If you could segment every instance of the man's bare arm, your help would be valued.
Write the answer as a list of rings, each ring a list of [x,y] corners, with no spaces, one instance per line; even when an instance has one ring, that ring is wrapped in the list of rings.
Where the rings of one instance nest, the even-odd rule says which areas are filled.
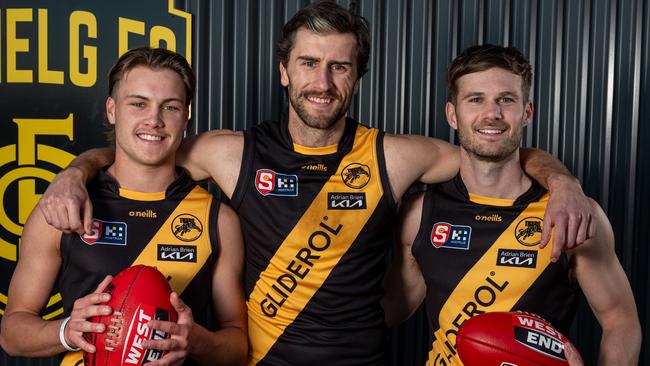
[[[236,185],[242,160],[244,140],[242,132],[237,132],[229,130],[211,130],[198,135],[185,138],[176,154],[176,163],[187,169],[194,180],[198,181],[212,178],[227,196],[231,197]]]
[[[459,148],[443,140],[417,135],[394,135],[386,134],[384,138],[384,148],[386,164],[390,184],[395,200],[399,201],[403,195],[413,183],[420,182],[429,184],[444,182],[454,177],[460,169],[460,159]]]
[[[401,225],[398,243],[396,245],[394,257],[384,280],[385,296],[382,300],[382,304],[386,316],[385,320],[388,325],[396,325],[408,319],[417,309],[422,302],[426,294],[426,286],[419,266],[411,252],[412,246],[420,226],[423,198],[423,193],[405,203],[401,216]]]
[[[617,258],[614,249],[614,236],[609,222],[605,214],[597,204],[593,202],[596,212],[593,219],[595,228],[595,235],[584,244],[572,251],[575,262],[575,273],[583,292],[603,330],[600,344],[599,365],[636,365],[638,361],[641,342],[641,331],[635,303],[632,291],[626,275]]]
[[[40,313],[45,307],[61,264],[59,245],[61,233],[46,223],[39,210],[33,210],[25,225],[21,241],[21,255],[10,283],[7,308],[2,320],[2,329],[0,333],[0,342],[4,350],[11,355],[29,357],[42,357],[55,355],[65,351],[59,339],[59,330],[62,320],[47,321],[41,318]],[[109,276],[95,292],[77,300],[71,313],[71,318],[64,330],[65,341],[72,347],[81,347],[88,351],[94,351],[94,347],[83,340],[82,332],[100,332],[104,330],[104,324],[92,323],[85,320],[93,316],[110,314],[110,307],[97,305],[110,299],[110,295],[100,293],[110,280]]]
[[[204,365],[243,365],[247,359],[248,350],[246,309],[243,291],[243,277],[244,245],[238,218],[234,210],[225,204],[221,204],[218,227],[219,235],[220,253],[214,270],[212,286],[212,294],[215,316],[219,328],[216,332],[211,332],[202,327],[197,329],[190,334],[190,356]]]
[[[551,230],[555,228],[551,260],[556,261],[563,249],[571,249],[581,244],[588,238],[593,236],[593,231],[590,227],[591,219],[595,212],[589,200],[584,194],[579,182],[558,159],[543,151],[536,149],[521,148],[520,153],[521,164],[526,173],[550,191],[550,199],[545,213],[541,244],[542,249],[547,245],[551,237]]]

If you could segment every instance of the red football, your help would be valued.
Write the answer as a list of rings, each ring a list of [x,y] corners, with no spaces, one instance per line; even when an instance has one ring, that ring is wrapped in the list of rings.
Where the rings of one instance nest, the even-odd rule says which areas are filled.
[[[165,354],[161,351],[144,349],[141,344],[143,340],[154,339],[163,339],[169,337],[166,333],[152,329],[147,326],[148,321],[154,319],[173,321],[177,321],[177,314],[169,300],[171,289],[166,279],[156,268],[142,265],[136,265],[121,271],[109,284],[105,291],[111,294],[111,300],[106,304],[112,307],[113,311],[111,315],[91,318],[91,322],[102,323],[106,325],[106,331],[102,333],[84,333],[86,340],[97,348],[95,353],[84,352],[84,364],[95,366],[139,365],[159,359]]]
[[[564,353],[564,343],[568,341],[566,337],[559,332],[549,323],[536,315],[520,312],[494,312],[478,315],[465,321],[460,328],[457,336],[456,347],[459,357],[465,366],[542,366],[567,366],[568,362]]]

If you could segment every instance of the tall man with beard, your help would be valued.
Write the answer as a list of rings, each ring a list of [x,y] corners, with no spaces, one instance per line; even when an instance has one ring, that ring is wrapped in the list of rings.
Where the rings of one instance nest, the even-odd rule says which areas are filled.
[[[198,180],[212,178],[231,201],[241,218],[246,246],[245,292],[249,314],[250,364],[271,365],[377,365],[383,362],[384,317],[380,304],[385,255],[390,245],[392,220],[396,203],[412,183],[419,181],[428,183],[448,180],[458,171],[459,149],[445,142],[421,136],[389,135],[345,117],[363,74],[367,71],[370,48],[370,37],[366,21],[335,3],[322,1],[311,3],[299,11],[284,27],[278,45],[279,66],[282,85],[286,87],[290,101],[286,121],[261,123],[243,133],[212,131],[187,139],[181,148],[179,162]],[[540,152],[531,152],[525,163],[525,169],[533,176],[550,185],[558,202],[550,216],[561,234],[558,243],[572,246],[586,237],[591,212],[578,184],[557,161]],[[85,155],[57,178],[39,204],[49,222],[65,230],[83,230],[92,214],[82,183],[107,159],[107,155],[95,152]]]
[[[520,144],[524,128],[531,122],[533,106],[529,96],[533,68],[516,48],[485,45],[468,48],[451,63],[448,74],[449,101],[445,107],[449,125],[458,132],[461,160],[460,173],[454,178],[414,197],[404,205],[400,247],[386,278],[387,294],[384,303],[388,323],[394,324],[409,317],[426,298],[431,344],[427,365],[462,365],[454,349],[458,328],[469,317],[486,312],[520,310],[539,314],[566,335],[574,316],[580,287],[603,328],[599,365],[634,365],[638,360],[641,338],[639,321],[630,285],[614,251],[614,237],[609,221],[597,203],[590,201],[596,212],[592,224],[597,232],[581,246],[562,254],[558,262],[552,263],[550,248],[538,248],[541,227],[547,223],[542,219],[548,203],[548,192],[524,173],[520,165]]]

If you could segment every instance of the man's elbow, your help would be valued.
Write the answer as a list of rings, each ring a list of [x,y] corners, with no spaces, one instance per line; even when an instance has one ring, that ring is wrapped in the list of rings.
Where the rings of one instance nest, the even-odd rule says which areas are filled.
[[[241,338],[238,344],[238,349],[234,356],[233,361],[234,359],[233,365],[242,366],[246,365],[248,358],[248,338],[246,332],[241,331]]]
[[[606,360],[598,364],[609,364],[608,360],[618,360],[630,365],[636,365],[638,361],[641,349],[642,339],[642,332],[639,320],[635,313],[619,317],[619,321],[605,322],[602,323],[603,332],[601,340],[601,359]]]
[[[4,330],[0,334],[0,346],[9,356],[14,357],[25,356],[18,347],[13,340],[11,335],[7,335],[6,329],[2,329]]]

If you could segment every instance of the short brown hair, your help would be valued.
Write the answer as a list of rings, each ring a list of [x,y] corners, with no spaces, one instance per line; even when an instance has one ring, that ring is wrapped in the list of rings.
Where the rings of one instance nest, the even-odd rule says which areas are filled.
[[[457,80],[461,77],[467,74],[484,71],[496,67],[504,69],[522,77],[522,90],[524,103],[528,101],[530,93],[530,89],[532,81],[532,67],[527,59],[517,48],[500,46],[489,44],[485,44],[468,48],[455,58],[449,66],[447,76],[449,100],[455,104],[458,92],[457,85]]]
[[[368,64],[371,47],[370,36],[367,20],[363,17],[356,14],[351,10],[346,9],[334,2],[330,1],[317,1],[306,6],[299,10],[283,27],[281,37],[277,43],[276,54],[283,65],[287,66],[289,59],[289,55],[294,45],[295,35],[298,29],[304,27],[313,32],[321,34],[334,33],[350,33],[355,35],[357,42],[357,66],[358,78],[361,78],[368,70]]]
[[[119,85],[125,74],[137,67],[142,66],[155,70],[168,69],[177,73],[183,82],[185,87],[185,105],[189,106],[193,98],[196,87],[196,77],[185,57],[175,52],[162,48],[140,47],[129,50],[121,56],[109,72],[108,77],[108,95],[115,98],[115,93]],[[113,144],[115,140],[114,126],[109,123],[106,123],[108,130],[106,133],[107,139]]]

